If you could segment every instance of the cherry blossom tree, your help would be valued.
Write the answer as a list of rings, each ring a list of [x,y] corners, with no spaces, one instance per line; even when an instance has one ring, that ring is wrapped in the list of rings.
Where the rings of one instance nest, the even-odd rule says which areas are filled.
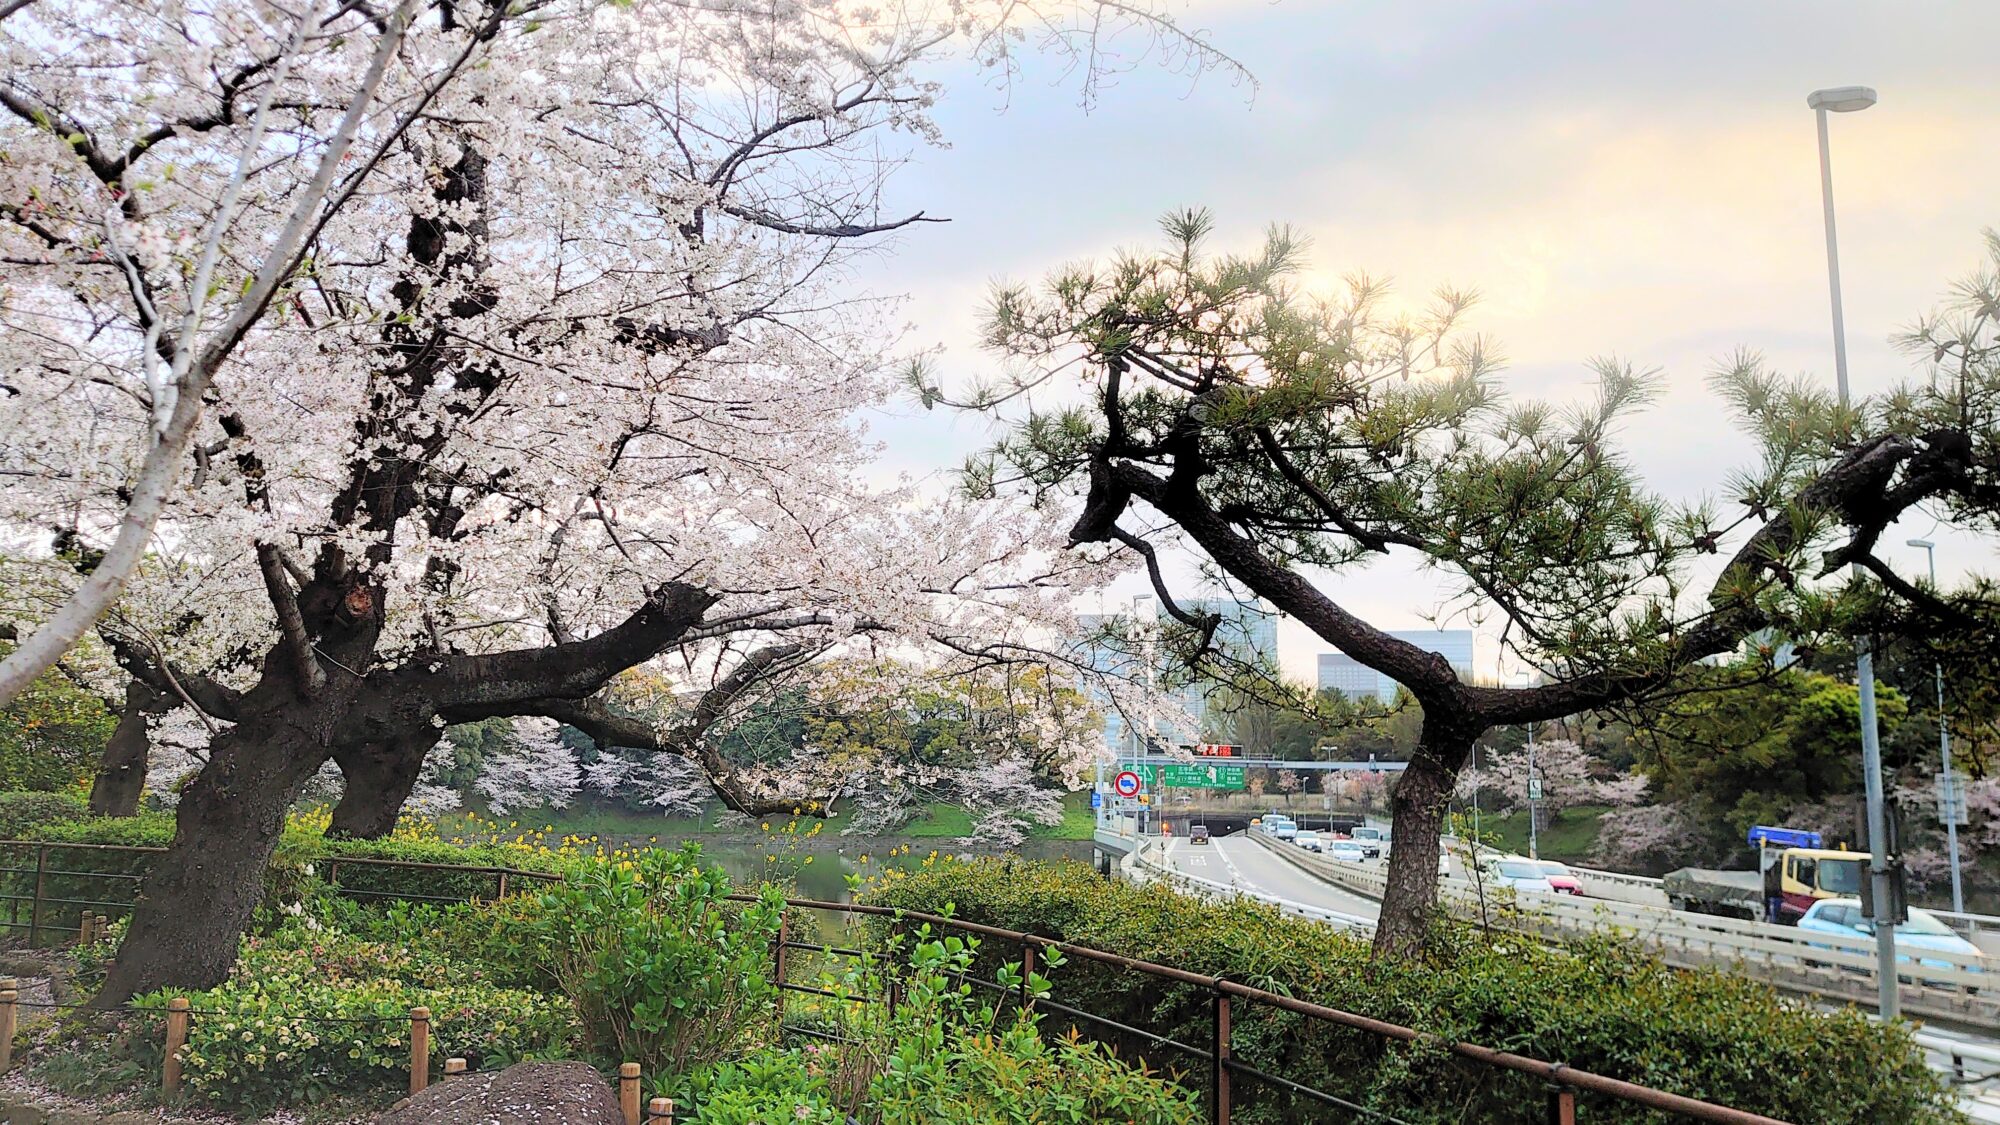
[[[1551,820],[1560,817],[1563,811],[1578,805],[1605,805],[1622,808],[1639,804],[1650,781],[1641,774],[1615,774],[1573,740],[1553,739],[1538,742],[1534,749],[1534,773],[1542,782],[1539,804]],[[1494,811],[1503,813],[1527,807],[1529,756],[1525,748],[1517,751],[1493,753],[1484,760],[1476,776],[1480,791],[1491,798]]]
[[[4,24],[10,159],[0,167],[0,235],[10,260],[1,459],[12,475],[0,519],[65,598],[46,620],[57,648],[89,626],[110,574],[133,576],[122,604],[136,620],[179,598],[182,618],[130,635],[120,662],[155,690],[187,702],[208,731],[198,772],[180,791],[175,842],[146,877],[101,1002],[170,984],[202,988],[225,977],[288,808],[330,761],[346,780],[337,817],[365,826],[402,808],[446,725],[498,718],[553,719],[610,742],[687,756],[726,803],[749,813],[786,806],[715,756],[699,734],[765,672],[880,632],[975,663],[1024,660],[1074,625],[1069,604],[1101,560],[1062,553],[1056,512],[935,500],[916,484],[871,488],[856,470],[873,452],[855,416],[890,393],[891,334],[841,287],[844,263],[872,238],[930,218],[885,209],[886,133],[934,139],[924,61],[959,48],[1005,69],[1008,45],[1030,30],[1095,67],[1105,28],[1123,26],[1205,67],[1217,57],[1135,4],[1081,3],[1062,13],[1016,3],[863,9],[835,1],[713,4],[674,0],[306,5],[283,27],[250,0],[183,15],[129,0],[12,9]],[[617,713],[599,694],[623,672],[652,661],[678,663],[695,698],[686,720],[663,729]],[[147,531],[174,566],[142,567]]]

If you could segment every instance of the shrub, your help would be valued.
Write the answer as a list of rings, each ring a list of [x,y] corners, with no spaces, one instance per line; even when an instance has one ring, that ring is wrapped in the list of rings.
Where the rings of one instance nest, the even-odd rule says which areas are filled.
[[[80,1019],[65,1026],[37,1068],[43,1078],[74,1094],[101,1098],[157,1079],[161,1058],[161,1013],[173,996],[188,996],[193,1013],[182,1061],[189,1096],[198,1103],[229,1110],[260,1112],[278,1106],[315,1105],[338,1097],[381,1096],[406,1084],[410,1062],[409,1010],[419,1005],[430,1007],[432,1073],[450,1056],[466,1057],[482,1070],[522,1059],[567,1056],[578,1034],[574,1013],[567,999],[494,982],[483,965],[462,960],[451,946],[428,941],[422,932],[383,942],[332,930],[314,913],[300,912],[270,934],[247,938],[227,983],[195,994],[170,989],[133,998],[135,1011]],[[78,952],[78,985],[93,988],[116,945],[106,941]]]
[[[719,867],[704,867],[698,844],[676,851],[646,850],[632,858],[586,863],[580,874],[542,894],[529,934],[564,992],[574,1000],[592,1048],[608,1057],[639,1062],[648,1069],[681,1072],[716,1062],[741,1040],[750,1014],[766,1012],[776,996],[767,973],[783,907],[782,890],[766,885],[755,903],[729,902],[732,884]]]
[[[1046,1039],[1031,1021],[1021,1021],[996,1033],[961,1034],[933,1056],[902,1055],[876,1078],[871,1102],[883,1125],[932,1125],[940,1120],[937,1107],[950,1106],[951,1125],[1006,1125],[1027,1120],[1043,1125],[1089,1125],[1112,1121],[1134,1125],[1182,1125],[1202,1118],[1196,1093],[1164,1081],[1142,1067],[1127,1066],[1111,1056],[1102,1045],[1082,1040],[1076,1033]]]
[[[334,1094],[393,1087],[408,1081],[410,1060],[409,1009],[422,1004],[432,1009],[432,1064],[435,1073],[447,1055],[467,1057],[486,1070],[525,1058],[561,1056],[575,1026],[567,1004],[559,998],[472,982],[426,987],[390,980],[343,981],[291,974],[234,981],[190,998],[198,1015],[191,1020],[182,1066],[191,1096],[220,1107],[255,1110],[323,1102]],[[141,1006],[165,1006],[165,992],[136,998]]]
[[[1045,1040],[1039,1015],[988,1003],[993,993],[976,989],[970,975],[979,956],[980,940],[919,928],[886,936],[881,952],[869,952],[822,978],[811,1012],[836,1041],[787,1050],[769,1049],[676,1083],[670,1080],[662,1088],[691,1108],[696,1125],[762,1125],[779,1121],[840,1122],[852,1119],[872,1125],[1088,1125],[1113,1121],[1134,1125],[1180,1125],[1200,1118],[1196,1095],[1145,1070],[1120,1063],[1101,1047],[1072,1035]],[[988,983],[1004,994],[1047,998],[1049,978],[1003,962]],[[863,998],[879,999],[893,984],[905,998],[895,1009]],[[1065,960],[1053,953],[1043,967],[1057,972]]]
[[[1439,935],[1434,957],[1421,963],[1375,962],[1365,942],[1251,902],[1213,903],[1156,886],[1135,887],[1102,879],[1085,864],[992,860],[934,866],[891,880],[869,893],[877,903],[933,913],[948,902],[964,920],[1043,935],[1239,982],[1462,1041],[1518,1053],[1788,1120],[1830,1123],[1961,1121],[1942,1079],[1927,1068],[1906,1027],[1878,1026],[1856,1011],[1815,1012],[1741,976],[1675,970],[1623,943],[1608,940],[1555,948],[1511,938],[1494,941],[1457,926]],[[1246,1064],[1315,1084],[1408,1121],[1539,1121],[1535,1083],[1456,1060],[1442,1050],[1396,1046],[1363,1032],[1337,1029],[1261,1005],[1237,1004],[1233,1016],[1232,1053]],[[1209,994],[1074,958],[1054,990],[1059,1002],[1193,1044],[1205,1044],[1212,1012]],[[1318,1121],[1323,1108],[1243,1078],[1233,1090],[1244,1121]],[[1587,1109],[1591,1120],[1651,1120],[1626,1103],[1591,1097]]]
[[[847,1118],[833,1100],[818,1052],[811,1048],[765,1048],[737,1061],[725,1061],[678,1088],[681,1100],[676,1105],[698,1104],[699,1108],[688,1120],[692,1125],[770,1125],[777,1122],[800,1122],[806,1125],[841,1125]]]
[[[0,793],[0,839],[15,839],[47,823],[87,816],[87,803],[83,797],[70,792],[13,791]]]

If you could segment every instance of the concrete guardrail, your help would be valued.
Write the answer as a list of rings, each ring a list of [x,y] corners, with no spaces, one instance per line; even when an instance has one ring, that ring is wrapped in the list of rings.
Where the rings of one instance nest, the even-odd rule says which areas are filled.
[[[1536,936],[1562,939],[1618,933],[1651,947],[1667,962],[1681,966],[1729,968],[1790,990],[1832,999],[1872,1005],[1876,995],[1876,957],[1873,939],[1800,930],[1793,927],[1695,913],[1613,899],[1512,891],[1456,878],[1440,878],[1440,899],[1462,917],[1483,917],[1490,925]],[[1950,1019],[2000,1029],[2000,961],[1986,956],[1911,948],[1898,970],[1904,1009],[1912,1015]],[[1379,899],[1386,891],[1386,870],[1382,865],[1334,860],[1254,833],[1250,838],[1294,865],[1334,885]]]

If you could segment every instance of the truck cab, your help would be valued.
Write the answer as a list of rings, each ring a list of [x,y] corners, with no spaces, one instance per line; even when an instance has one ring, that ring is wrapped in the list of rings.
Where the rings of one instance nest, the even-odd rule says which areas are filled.
[[[1781,921],[1794,923],[1821,899],[1859,897],[1870,858],[1867,854],[1819,848],[1785,848],[1777,858],[1780,867]]]

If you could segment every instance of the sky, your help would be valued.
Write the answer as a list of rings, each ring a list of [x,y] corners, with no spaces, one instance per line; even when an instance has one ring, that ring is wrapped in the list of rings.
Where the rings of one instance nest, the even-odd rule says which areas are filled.
[[[901,233],[853,279],[865,292],[899,297],[906,346],[940,349],[939,372],[957,380],[996,370],[973,342],[983,296],[995,279],[1033,280],[1064,263],[1157,242],[1157,218],[1172,208],[1201,205],[1216,213],[1218,248],[1251,247],[1270,222],[1288,223],[1312,239],[1310,286],[1331,287],[1355,269],[1390,278],[1413,301],[1445,283],[1482,293],[1468,326],[1498,342],[1510,396],[1567,400],[1589,393],[1588,359],[1610,355],[1665,372],[1668,392],[1622,436],[1650,485],[1671,499],[1709,495],[1748,454],[1704,380],[1739,347],[1761,350],[1778,370],[1834,378],[1812,89],[1860,83],[1880,90],[1878,106],[1830,119],[1851,377],[1857,396],[1885,389],[1915,372],[1889,341],[1980,262],[1982,229],[2000,225],[1999,3],[1689,2],[1488,3],[1213,0],[1169,9],[1250,71],[1255,85],[1135,62],[1085,111],[1074,76],[1034,61],[1003,91],[962,65],[939,71],[947,92],[936,113],[949,147],[917,149],[887,187],[888,208],[949,218]],[[976,418],[924,413],[912,402],[871,419],[888,452],[878,470],[926,476],[949,470],[992,435]],[[1387,628],[1424,627],[1446,590],[1394,556],[1327,583],[1340,603]],[[1934,533],[1930,519],[1916,516],[1885,539],[1937,538],[1942,573],[1997,569],[1993,543]],[[1289,620],[1279,631],[1285,668],[1306,679],[1323,644]],[[1887,555],[1905,574],[1921,572],[1923,552],[1898,546]],[[1480,671],[1502,675],[1489,642]]]

